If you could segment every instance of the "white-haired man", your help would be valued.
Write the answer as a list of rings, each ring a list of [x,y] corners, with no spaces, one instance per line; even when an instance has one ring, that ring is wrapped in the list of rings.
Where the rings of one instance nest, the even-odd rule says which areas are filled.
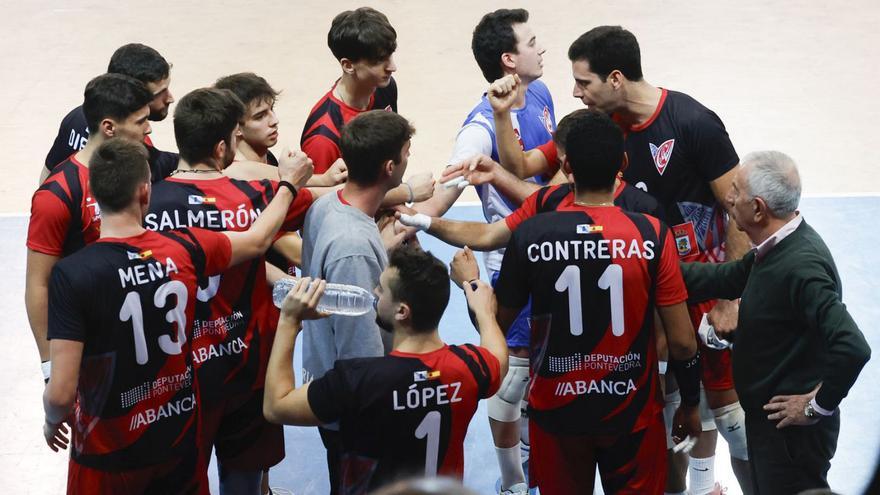
[[[745,412],[748,450],[755,493],[797,493],[810,488],[828,488],[826,476],[836,447],[840,424],[839,404],[870,357],[870,348],[841,300],[841,281],[831,254],[817,232],[810,227],[797,210],[801,192],[801,181],[794,161],[782,152],[770,151],[748,154],[737,173],[727,196],[728,210],[756,247],[740,260],[722,264],[690,263],[682,267],[691,300],[715,298],[741,299],[733,351],[733,375],[736,389]]]

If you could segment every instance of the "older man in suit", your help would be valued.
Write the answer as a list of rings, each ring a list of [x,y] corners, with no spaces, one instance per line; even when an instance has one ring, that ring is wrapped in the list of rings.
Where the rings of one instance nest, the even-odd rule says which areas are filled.
[[[801,191],[800,178],[794,161],[781,152],[755,152],[745,158],[728,194],[729,210],[756,248],[740,260],[721,264],[683,264],[683,275],[692,301],[714,298],[741,299],[738,323],[733,352],[734,383],[746,415],[747,440],[756,494],[788,494],[812,488],[828,487],[826,475],[836,447],[840,424],[838,407],[870,357],[870,348],[843,303],[840,277],[828,247],[797,210]]]

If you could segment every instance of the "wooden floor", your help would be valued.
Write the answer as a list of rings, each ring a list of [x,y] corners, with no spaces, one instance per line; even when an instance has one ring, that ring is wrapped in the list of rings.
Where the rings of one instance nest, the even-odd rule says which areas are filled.
[[[769,147],[787,152],[799,162],[807,195],[857,195],[880,190],[871,176],[880,106],[877,96],[880,2],[858,0],[841,7],[832,2],[757,1],[717,2],[619,0],[592,2],[545,0],[539,2],[407,1],[375,1],[371,5],[385,12],[398,31],[397,72],[400,112],[412,120],[419,131],[413,141],[410,173],[431,170],[438,174],[447,161],[458,126],[486,87],[470,51],[470,33],[482,14],[499,7],[523,6],[531,12],[531,25],[544,47],[544,79],[555,98],[557,119],[582,104],[571,96],[572,81],[566,49],[578,35],[599,24],[620,24],[634,32],[641,42],[644,71],[649,83],[689,93],[721,115],[740,154]],[[29,200],[61,117],[80,102],[86,81],[104,71],[110,55],[121,43],[140,42],[154,46],[173,64],[171,91],[178,97],[229,73],[254,70],[283,92],[276,108],[281,122],[281,143],[296,147],[307,112],[338,76],[338,68],[325,43],[332,16],[363,2],[193,1],[0,1],[1,112],[10,117],[0,125],[0,147],[5,155],[0,168],[0,213],[12,214],[0,220],[0,253],[8,265],[0,304],[5,314],[0,351],[0,493],[54,494],[64,491],[65,457],[49,452],[41,438],[40,374],[23,307],[24,237]],[[866,204],[854,199],[828,199],[816,202],[815,211],[831,214],[824,236],[837,239],[840,221],[862,238],[850,246],[843,237],[832,247],[840,266],[858,258],[860,264],[843,271],[849,303],[866,333],[877,334],[870,324],[880,320],[872,299],[879,273],[869,257],[876,242],[877,201]],[[878,367],[871,364],[846,404],[843,435],[831,476],[848,493],[857,493],[877,453],[876,400],[866,383],[880,378]],[[161,149],[174,149],[171,119],[154,124],[153,140]],[[468,445],[488,442],[481,425]],[[475,486],[485,491],[490,474],[479,474]],[[484,459],[481,450],[469,452],[469,458]],[[304,477],[279,475],[296,483]],[[468,191],[462,200],[477,199]]]

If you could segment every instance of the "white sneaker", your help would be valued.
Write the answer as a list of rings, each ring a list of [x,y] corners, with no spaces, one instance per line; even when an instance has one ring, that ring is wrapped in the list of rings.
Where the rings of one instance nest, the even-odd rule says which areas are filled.
[[[499,495],[529,495],[529,490],[527,483],[518,483],[505,490],[500,491]]]

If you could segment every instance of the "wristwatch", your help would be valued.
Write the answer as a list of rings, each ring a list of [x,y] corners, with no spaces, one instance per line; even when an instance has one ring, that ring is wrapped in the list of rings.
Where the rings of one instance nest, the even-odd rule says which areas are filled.
[[[806,418],[811,419],[815,419],[820,417],[820,416],[815,410],[813,407],[811,402],[808,402],[804,408],[804,414]]]

